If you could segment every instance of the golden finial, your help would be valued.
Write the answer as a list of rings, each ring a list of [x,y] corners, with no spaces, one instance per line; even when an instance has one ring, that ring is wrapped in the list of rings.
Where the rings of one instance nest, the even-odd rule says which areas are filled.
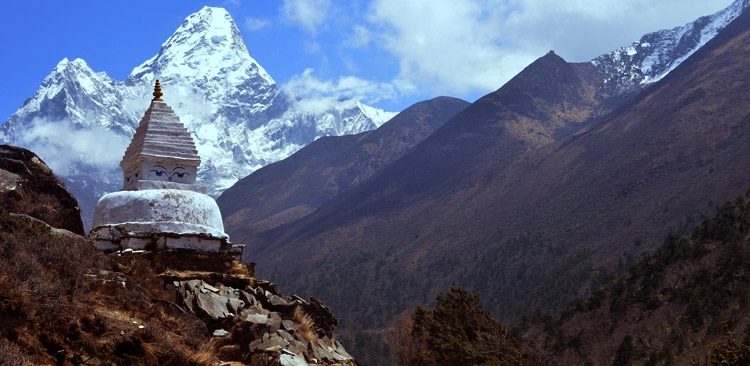
[[[163,99],[161,99],[162,95],[163,95],[161,91],[160,83],[159,79],[156,79],[155,86],[153,94],[154,98],[153,97],[152,101],[163,101]]]

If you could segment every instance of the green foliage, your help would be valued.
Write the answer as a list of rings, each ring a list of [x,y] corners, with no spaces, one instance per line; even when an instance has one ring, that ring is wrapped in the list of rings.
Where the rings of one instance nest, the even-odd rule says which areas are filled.
[[[432,311],[419,306],[412,314],[413,327],[410,341],[417,341],[418,347],[406,365],[430,366],[435,365],[529,365],[533,363],[533,356],[515,340],[496,318],[484,310],[479,295],[453,285],[448,293],[438,295],[435,307]]]
[[[710,355],[710,359],[711,365],[722,366],[742,366],[750,364],[750,347],[747,345],[736,341],[731,332],[729,332],[726,341],[721,343],[715,344]]]
[[[724,329],[731,331],[750,322],[750,288],[746,285],[750,279],[750,197],[740,197],[719,208],[715,217],[706,220],[696,226],[690,239],[674,233],[666,237],[662,246],[652,253],[644,253],[641,260],[633,264],[623,275],[607,279],[605,285],[594,291],[586,298],[572,302],[564,313],[551,319],[531,318],[522,330],[524,338],[532,340],[541,338],[537,332],[543,334],[545,348],[557,357],[567,357],[581,363],[594,356],[593,364],[629,365],[634,364],[650,365],[683,364],[696,360],[696,351],[718,340]],[[713,351],[698,355],[699,364],[730,365],[750,365],[750,326],[747,327],[745,342],[737,342],[732,337],[720,343],[714,343]],[[600,349],[608,340],[600,336],[603,332],[608,336],[630,334],[611,346],[617,346],[612,354],[593,355],[579,350]]]
[[[613,366],[625,366],[630,364],[634,353],[634,346],[632,336],[626,335],[617,350],[614,359],[612,363]]]

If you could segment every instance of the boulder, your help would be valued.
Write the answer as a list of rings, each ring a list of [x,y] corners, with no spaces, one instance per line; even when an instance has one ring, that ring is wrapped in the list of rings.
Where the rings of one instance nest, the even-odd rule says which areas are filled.
[[[85,235],[80,209],[77,201],[64,185],[57,178],[52,171],[35,153],[23,148],[7,145],[0,145],[0,211],[22,214],[41,220],[52,227],[66,230],[78,235]]]
[[[176,296],[175,303],[184,302],[191,313],[207,315],[213,320],[203,317],[204,321],[210,321],[215,326],[213,334],[218,343],[220,358],[225,361],[239,361],[253,366],[262,365],[308,365],[306,364],[352,366],[359,365],[333,337],[333,333],[337,320],[323,303],[313,298],[308,302],[297,296],[289,297],[282,295],[275,284],[259,280],[256,287],[245,285],[238,289],[218,281],[220,279],[228,283],[243,284],[243,282],[226,276],[220,278],[185,272],[162,275],[169,293]],[[299,332],[301,328],[295,313],[298,307],[313,319],[314,334],[313,339],[307,340],[310,336]]]

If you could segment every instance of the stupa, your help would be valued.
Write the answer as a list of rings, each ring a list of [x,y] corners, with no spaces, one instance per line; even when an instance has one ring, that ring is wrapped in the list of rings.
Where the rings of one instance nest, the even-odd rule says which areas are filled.
[[[215,200],[206,194],[206,187],[196,184],[197,169],[201,161],[192,137],[174,112],[163,100],[160,83],[157,78],[152,102],[140,122],[120,164],[123,171],[123,188],[119,191],[104,195],[98,202],[93,215],[92,229],[89,235],[98,247],[106,252],[122,251],[127,249],[140,250],[184,250],[208,253],[240,255],[244,246],[232,244],[224,230],[221,214]]]

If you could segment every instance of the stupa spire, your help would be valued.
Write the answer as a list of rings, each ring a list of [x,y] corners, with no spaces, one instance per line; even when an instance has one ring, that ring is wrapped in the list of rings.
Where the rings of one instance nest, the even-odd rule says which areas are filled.
[[[155,83],[154,92],[151,94],[155,97],[151,100],[154,101],[163,101],[163,99],[161,98],[163,95],[162,91],[161,93],[160,80],[158,79],[156,79]]]
[[[120,164],[124,174],[123,190],[132,190],[154,189],[154,182],[161,182],[156,185],[161,188],[165,184],[177,183],[190,185],[180,187],[180,189],[193,189],[205,193],[205,186],[196,186],[197,168],[201,162],[193,138],[174,112],[161,98],[162,94],[159,80],[157,78],[153,94],[154,98],[138,126]]]

